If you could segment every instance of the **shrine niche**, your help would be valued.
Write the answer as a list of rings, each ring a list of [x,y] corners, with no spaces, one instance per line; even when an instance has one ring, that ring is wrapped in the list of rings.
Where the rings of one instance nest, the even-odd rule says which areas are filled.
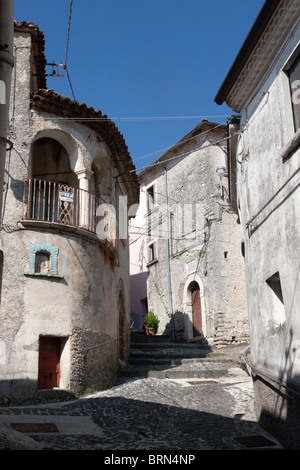
[[[62,276],[58,274],[58,248],[54,247],[47,243],[40,243],[29,247],[29,268],[25,275],[40,276],[46,276],[62,278]]]

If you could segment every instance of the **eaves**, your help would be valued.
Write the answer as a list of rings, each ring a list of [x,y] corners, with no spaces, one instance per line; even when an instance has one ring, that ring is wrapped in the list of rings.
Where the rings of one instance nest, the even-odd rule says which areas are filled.
[[[221,106],[225,101],[227,105],[236,112],[240,113],[246,103],[253,94],[264,77],[282,46],[293,26],[299,17],[300,5],[300,0],[266,0],[259,14],[230,69],[215,98],[215,102]]]

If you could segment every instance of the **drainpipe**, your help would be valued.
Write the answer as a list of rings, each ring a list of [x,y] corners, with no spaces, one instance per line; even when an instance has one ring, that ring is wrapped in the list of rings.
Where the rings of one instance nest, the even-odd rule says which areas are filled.
[[[160,164],[164,169],[165,192],[166,210],[167,232],[167,257],[168,279],[169,301],[170,312],[171,314],[171,328],[172,338],[176,337],[175,336],[174,318],[173,311],[172,290],[171,283],[171,279],[170,256],[170,238],[169,217],[169,213],[168,192],[167,169],[164,165]]]
[[[14,66],[13,47],[14,17],[14,0],[0,0],[0,215],[2,212],[3,194],[4,176],[6,156],[7,144],[12,148],[12,143],[7,139],[9,127],[9,108],[11,84],[12,70]]]

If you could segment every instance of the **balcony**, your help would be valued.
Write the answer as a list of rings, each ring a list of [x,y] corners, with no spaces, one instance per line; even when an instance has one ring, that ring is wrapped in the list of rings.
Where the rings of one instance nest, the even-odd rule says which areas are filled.
[[[67,184],[31,178],[25,179],[24,190],[22,216],[22,223],[24,226],[31,225],[46,227],[63,229],[77,233],[92,238],[96,237],[100,240],[105,241],[114,247],[116,239],[115,234],[115,220],[107,211],[101,212],[97,209],[107,202],[98,195],[82,189],[72,187]],[[98,225],[101,220],[102,217],[102,225],[105,233],[101,235]]]

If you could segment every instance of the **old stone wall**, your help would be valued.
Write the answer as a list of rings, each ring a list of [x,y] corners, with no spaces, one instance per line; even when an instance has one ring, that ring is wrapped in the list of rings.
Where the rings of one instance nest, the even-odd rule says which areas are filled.
[[[299,44],[299,22],[294,33],[285,40],[281,53],[274,57],[274,63],[253,97],[241,114],[241,134],[239,139],[237,152],[239,161],[238,170],[238,193],[241,219],[245,241],[245,258],[248,299],[251,316],[251,353],[254,364],[267,369],[275,375],[284,377],[295,376],[299,382],[300,370],[300,363],[298,359],[298,347],[300,339],[298,326],[299,298],[299,268],[300,264],[299,251],[300,242],[299,207],[299,148],[295,147],[292,153],[284,157],[283,150],[294,139],[295,133],[291,103],[290,88],[285,68]]]
[[[118,349],[118,341],[114,340],[109,336],[93,330],[75,328],[72,333],[71,340],[71,360],[73,365],[70,378],[70,388],[75,394],[79,396],[107,388],[116,378],[119,370]]]
[[[169,164],[167,172],[167,183],[170,218],[170,262],[171,294],[169,289],[168,270],[166,207],[164,202],[165,186],[165,173],[162,171],[145,175],[144,182],[146,186],[154,185],[157,196],[157,205],[151,212],[151,232],[147,242],[155,241],[158,258],[149,264],[148,289],[148,305],[160,318],[159,332],[172,334],[172,318],[175,324],[176,336],[191,340],[194,339],[191,296],[189,289],[193,282],[197,282],[200,289],[202,324],[202,339],[218,346],[223,346],[236,341],[248,341],[248,324],[244,264],[241,248],[242,234],[236,215],[229,202],[227,177],[223,177],[222,188],[216,169],[226,163],[226,147],[214,146],[210,145],[213,139],[219,140],[222,135],[218,133],[206,140],[200,139],[184,152],[184,156],[175,163]],[[171,308],[170,297],[172,300],[173,316],[171,316]]]
[[[40,138],[52,139],[63,147],[65,156],[69,157],[73,180],[84,190],[96,191],[106,197],[105,201],[117,207],[119,194],[127,194],[121,183],[116,184],[115,172],[108,147],[93,130],[78,123],[60,123],[50,114],[35,111],[30,107],[31,65],[33,60],[30,34],[17,33],[15,40],[16,65],[12,91],[10,137],[14,145],[7,158],[0,248],[3,256],[3,268],[1,274],[1,282],[0,375],[0,395],[21,398],[33,396],[37,389],[39,369],[39,349],[41,337],[59,338],[60,346],[60,388],[79,394],[107,387],[115,378],[120,366],[119,358],[126,359],[129,351],[130,301],[128,239],[117,240],[112,244],[86,229],[38,220],[28,220],[23,210],[24,180],[32,175],[32,159],[36,148],[35,158],[44,158],[40,147],[34,147],[36,140]],[[49,268],[47,272],[35,271],[35,254],[40,251],[48,257]],[[101,169],[106,178],[101,179]],[[46,174],[47,181],[53,178]]]

